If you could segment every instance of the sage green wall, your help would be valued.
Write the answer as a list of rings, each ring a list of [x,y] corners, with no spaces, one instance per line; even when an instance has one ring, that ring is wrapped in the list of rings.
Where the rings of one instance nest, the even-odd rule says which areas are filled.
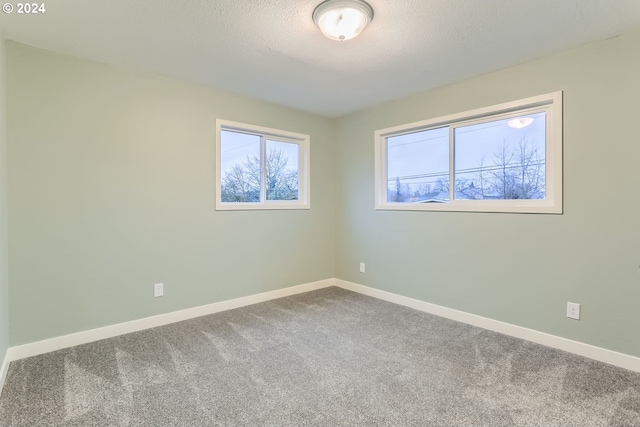
[[[10,269],[10,344],[15,345],[154,315],[333,277],[334,171],[335,121],[326,118],[232,94],[55,54],[11,42],[7,43],[7,122],[9,169]],[[311,134],[311,211],[214,211],[214,143],[216,118]],[[153,283],[164,282],[165,297],[153,298]]]
[[[640,93],[640,32],[631,34],[407,98],[340,118],[336,150],[337,172],[337,232],[336,273],[338,278],[640,357],[640,266],[640,188],[638,174],[640,159],[639,129]],[[564,215],[374,211],[374,130],[559,90],[564,90]],[[582,303],[582,321],[565,318],[567,301]],[[366,274],[358,273],[358,262],[366,262]]]
[[[7,199],[7,174],[6,151],[7,146],[5,121],[6,117],[5,110],[5,41],[0,37],[0,365],[4,359],[9,343],[9,307],[8,300],[9,296],[8,283],[8,252]]]
[[[636,125],[640,99],[640,32],[603,42],[359,112],[336,121],[236,95],[67,57],[9,42],[7,46],[7,130],[9,169],[10,344],[14,345],[335,276],[339,278],[618,351],[640,356],[640,311],[636,308],[640,297],[640,191],[635,184],[640,153]],[[373,131],[378,129],[563,89],[564,93],[564,215],[374,211],[373,206]],[[303,211],[218,212],[214,210],[214,125],[217,117],[312,135],[312,210]],[[575,322],[564,317],[566,301],[582,303],[583,319]],[[165,282],[165,297],[152,299],[152,283]],[[0,310],[7,305],[2,299],[7,280],[0,278]],[[0,248],[7,243],[6,228],[0,227]],[[359,261],[367,262],[367,274],[357,273]]]

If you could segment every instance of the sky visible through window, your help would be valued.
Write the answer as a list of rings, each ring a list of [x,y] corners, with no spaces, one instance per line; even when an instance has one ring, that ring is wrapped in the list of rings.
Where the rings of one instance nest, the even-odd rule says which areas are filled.
[[[221,173],[223,177],[237,164],[241,164],[246,161],[247,157],[251,158],[255,156],[260,156],[260,136],[232,131],[222,130],[221,135]]]
[[[529,125],[517,129],[508,125],[513,118],[491,121],[468,126],[459,126],[454,129],[454,162],[455,166],[454,199],[544,199],[546,119],[544,111],[519,117],[534,119]],[[449,186],[449,126],[387,138],[388,202],[412,203],[421,202],[446,202],[450,199]]]
[[[260,202],[261,184],[265,187],[267,200],[299,200],[299,148],[298,144],[265,138],[266,159],[262,159],[260,151],[261,135],[225,130],[221,130],[220,157],[222,188],[222,202],[235,202],[256,203]],[[261,173],[261,168],[265,169],[266,182],[262,183],[263,177]]]

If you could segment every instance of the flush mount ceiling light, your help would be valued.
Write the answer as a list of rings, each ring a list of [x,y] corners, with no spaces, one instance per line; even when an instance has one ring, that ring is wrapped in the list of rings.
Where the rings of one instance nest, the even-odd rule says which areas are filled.
[[[373,18],[373,9],[369,4],[362,0],[326,0],[317,6],[314,11],[312,16],[315,23],[326,37],[338,41],[344,41],[356,37]]]
[[[529,126],[534,120],[533,118],[527,117],[520,117],[522,118],[518,118],[510,120],[507,123],[508,126],[515,129],[520,129]]]

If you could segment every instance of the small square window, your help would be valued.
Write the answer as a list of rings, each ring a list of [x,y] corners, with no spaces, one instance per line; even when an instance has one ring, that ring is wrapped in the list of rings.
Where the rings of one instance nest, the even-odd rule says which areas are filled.
[[[218,133],[216,148],[217,158],[217,186],[216,209],[221,210],[265,209],[309,209],[309,136],[295,133],[219,120],[217,120]]]

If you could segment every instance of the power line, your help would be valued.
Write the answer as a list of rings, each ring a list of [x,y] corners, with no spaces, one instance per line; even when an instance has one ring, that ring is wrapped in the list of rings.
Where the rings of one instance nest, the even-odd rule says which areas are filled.
[[[222,154],[239,149],[252,145],[260,143],[258,142],[260,141],[256,141],[251,143],[236,147],[230,149],[222,150],[221,153]]]
[[[512,169],[522,167],[522,164],[518,163],[509,163],[504,165],[497,165],[484,167],[479,167],[460,169],[456,169],[454,174],[458,175],[481,172],[489,172],[503,169]],[[402,176],[392,177],[394,178],[388,178],[388,182],[399,180],[407,180],[424,178],[449,176],[449,171],[441,171],[439,172]],[[545,161],[539,161],[528,164],[528,167],[541,166],[545,165]]]
[[[448,134],[445,138],[445,136],[441,136],[423,139],[421,140],[413,141],[395,145],[391,146],[388,145],[388,148],[395,148],[399,147],[418,143],[422,142],[426,142],[431,140],[440,139],[446,138],[448,144]]]

